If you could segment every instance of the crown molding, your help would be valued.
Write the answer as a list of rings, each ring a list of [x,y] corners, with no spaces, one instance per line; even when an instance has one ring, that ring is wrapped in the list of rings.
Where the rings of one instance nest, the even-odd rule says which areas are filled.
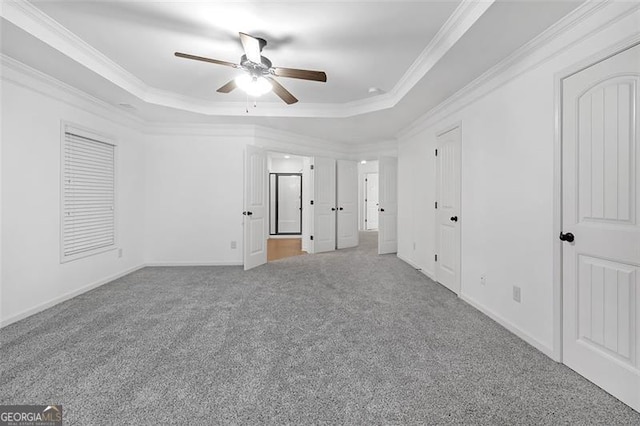
[[[244,102],[212,102],[207,100],[184,96],[150,86],[113,61],[26,0],[10,0],[2,2],[1,16],[28,33],[138,98],[144,102],[206,115],[229,116],[246,115]],[[255,116],[293,117],[346,118],[394,107],[426,74],[480,17],[493,4],[494,0],[463,0],[403,76],[388,93],[345,103],[303,103],[292,107],[283,105],[279,102],[264,102],[259,109],[252,112]]]
[[[237,125],[223,124],[150,122],[139,118],[129,111],[118,108],[22,63],[10,57],[0,53],[0,81],[8,82],[63,103],[72,107],[81,109],[103,119],[109,120],[146,136],[191,137],[201,137],[223,139],[227,141],[232,140],[242,143],[259,145],[272,150],[277,150],[305,156],[321,155],[354,160],[364,155],[372,158],[381,152],[394,152],[395,141],[371,144],[347,144],[307,136],[257,125]]]
[[[394,101],[394,105],[402,99],[453,46],[477,21],[491,6],[495,0],[478,1],[476,0],[463,0],[459,5],[440,30],[414,62],[392,90],[392,94]]]
[[[333,141],[324,140],[277,129],[256,125],[255,128],[255,145],[262,147],[269,150],[285,152],[295,155],[306,156],[331,156],[339,158],[343,158],[347,156],[345,149],[345,144]]]
[[[206,123],[173,123],[145,122],[144,134],[156,136],[179,136],[212,137],[230,139],[230,138],[251,140],[255,135],[255,126],[251,125],[208,124]]]
[[[0,52],[0,80],[10,82],[71,106],[82,109],[100,117],[105,118],[140,132],[145,126],[146,122],[127,111],[116,107],[50,76]]]
[[[517,50],[441,103],[424,114],[395,136],[400,143],[425,130],[435,122],[441,120],[483,97],[520,75],[552,59],[581,41],[586,37],[595,33],[611,25],[618,20],[639,9],[640,4],[618,2],[611,0],[588,0],[562,19],[551,26],[545,31]],[[593,27],[586,29],[568,41],[554,48],[550,52],[544,53],[543,49],[547,48],[570,31],[596,14],[609,9],[610,15]]]
[[[2,17],[48,45],[138,97],[143,97],[147,87],[143,81],[137,78],[87,43],[32,4],[25,0],[3,1],[3,6],[0,12]]]

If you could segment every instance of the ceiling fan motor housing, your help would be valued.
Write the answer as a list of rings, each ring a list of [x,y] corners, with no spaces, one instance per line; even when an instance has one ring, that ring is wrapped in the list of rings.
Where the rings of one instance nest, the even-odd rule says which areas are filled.
[[[246,55],[241,55],[240,66],[251,74],[254,75],[260,76],[269,74],[269,71],[272,67],[272,62],[267,58],[261,55],[261,63],[256,63],[251,61],[247,59]]]

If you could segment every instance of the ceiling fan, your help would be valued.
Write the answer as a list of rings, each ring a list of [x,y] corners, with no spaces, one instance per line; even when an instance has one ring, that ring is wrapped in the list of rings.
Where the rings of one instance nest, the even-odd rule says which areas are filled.
[[[183,58],[195,60],[241,69],[245,72],[216,90],[220,93],[228,93],[239,87],[251,96],[257,97],[267,93],[272,90],[287,104],[292,104],[299,101],[273,77],[284,77],[315,81],[326,82],[327,77],[325,72],[290,68],[274,67],[269,59],[261,55],[262,50],[268,42],[264,39],[239,32],[240,38],[245,54],[241,56],[239,64],[178,52],[175,52],[175,56]]]

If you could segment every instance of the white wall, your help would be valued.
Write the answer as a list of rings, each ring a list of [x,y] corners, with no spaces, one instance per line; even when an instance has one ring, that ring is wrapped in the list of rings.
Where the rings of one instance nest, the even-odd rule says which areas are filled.
[[[288,159],[279,157],[280,155],[279,153],[278,156],[269,155],[268,168],[270,173],[301,173],[303,166],[303,157],[292,157]]]
[[[639,32],[640,12],[609,24],[599,33],[593,30],[613,18],[614,11],[594,15],[524,61],[527,70],[514,76],[494,90],[479,89],[436,115],[429,115],[399,142],[399,246],[398,255],[430,276],[433,270],[434,240],[435,134],[456,122],[462,122],[462,210],[460,215],[462,231],[462,285],[461,296],[549,355],[553,353],[554,344],[553,323],[553,247],[557,236],[553,233],[554,158],[554,77],[557,72]],[[522,287],[522,303],[517,303],[512,300],[512,285]],[[487,286],[480,285],[480,274],[486,274]]]
[[[11,323],[146,265],[203,264],[242,264],[243,236],[242,221],[243,201],[243,153],[247,144],[256,144],[268,150],[313,155],[347,156],[338,144],[255,126],[168,125],[144,123],[119,110],[9,58],[2,57],[1,135],[0,182],[1,188],[0,209],[0,327]],[[61,119],[114,137],[118,144],[117,174],[118,188],[118,246],[124,251],[121,259],[116,250],[62,264],[59,260],[60,156],[60,133]],[[237,248],[230,248],[234,240]]]
[[[0,291],[0,321],[4,325],[36,312],[142,265],[143,261],[142,229],[144,205],[140,196],[144,186],[144,153],[141,133],[59,100],[24,87],[8,80],[3,80],[2,93],[2,250],[2,271]],[[117,143],[117,227],[119,246],[124,251],[121,259],[116,250],[60,264],[60,151],[61,119],[114,136]],[[27,82],[27,76],[19,79]]]
[[[246,144],[252,142],[250,137],[227,135],[201,135],[179,134],[164,135],[154,134],[148,136],[145,151],[146,188],[145,193],[145,259],[148,264],[242,264],[243,219],[243,154]],[[236,241],[236,249],[231,248],[231,241]]]

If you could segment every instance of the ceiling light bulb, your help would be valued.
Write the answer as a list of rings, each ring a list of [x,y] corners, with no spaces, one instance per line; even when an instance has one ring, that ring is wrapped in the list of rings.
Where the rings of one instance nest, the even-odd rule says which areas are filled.
[[[243,74],[235,78],[235,81],[239,88],[246,92],[249,96],[257,97],[261,96],[267,93],[272,90],[272,85],[266,78],[259,76],[261,77],[252,76],[248,74]]]
[[[368,162],[366,160],[362,160],[361,163],[361,164],[365,164]]]
[[[290,155],[285,155],[284,158],[286,159],[290,159]]]

